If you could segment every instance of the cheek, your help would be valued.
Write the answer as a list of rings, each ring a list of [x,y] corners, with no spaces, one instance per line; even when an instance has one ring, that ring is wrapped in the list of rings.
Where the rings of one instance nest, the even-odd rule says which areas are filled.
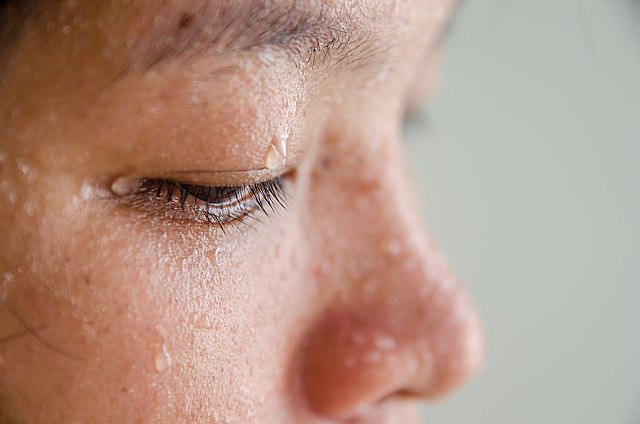
[[[116,287],[134,278],[126,272],[105,274],[71,271],[84,268],[74,261],[88,259],[78,252],[72,261],[66,261],[64,273],[16,274],[15,287],[5,292],[4,311],[13,332],[24,332],[24,336],[4,346],[2,353],[2,408],[8,416],[22,417],[27,410],[33,420],[43,422],[51,416],[67,417],[68,413],[79,414],[78,418],[91,417],[91,411],[112,414],[116,420],[132,417],[147,417],[163,400],[161,392],[148,390],[154,379],[154,357],[159,349],[159,334],[148,318],[150,314],[144,312],[146,299],[137,294]]]
[[[51,213],[57,222],[40,222],[19,245],[13,281],[5,290],[6,316],[20,318],[11,325],[20,332],[26,324],[35,332],[2,348],[2,411],[20,417],[27,413],[40,422],[52,413],[68,419],[89,419],[98,411],[116,423],[155,415],[170,420],[184,414],[203,417],[218,411],[243,418],[247,412],[275,406],[281,401],[277,395],[288,382],[288,365],[294,353],[296,334],[301,332],[312,291],[300,276],[302,252],[297,247],[300,236],[292,210],[267,218],[269,225],[256,224],[254,228],[236,228],[216,237],[215,232],[165,226],[133,220],[117,211],[101,211],[96,208],[67,216],[65,212]]]

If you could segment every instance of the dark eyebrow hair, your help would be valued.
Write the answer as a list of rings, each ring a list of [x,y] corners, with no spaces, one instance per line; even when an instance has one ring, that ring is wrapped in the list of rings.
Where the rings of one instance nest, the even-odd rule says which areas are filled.
[[[361,17],[327,6],[323,1],[294,1],[286,5],[271,1],[235,1],[208,2],[198,10],[191,12],[172,12],[166,27],[161,30],[148,28],[137,44],[131,68],[147,70],[157,65],[179,57],[192,58],[207,54],[223,57],[270,46],[286,52],[294,63],[312,65],[326,64],[359,67],[379,59],[389,47],[389,43],[382,42],[376,30]]]

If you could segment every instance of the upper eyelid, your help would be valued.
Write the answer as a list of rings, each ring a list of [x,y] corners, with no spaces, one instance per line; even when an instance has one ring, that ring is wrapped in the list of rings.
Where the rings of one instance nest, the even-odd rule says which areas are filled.
[[[265,168],[259,168],[236,170],[215,171],[205,170],[171,171],[164,171],[161,175],[152,177],[154,179],[159,179],[177,181],[184,184],[207,186],[219,186],[232,187],[266,182],[282,176],[290,172],[293,168],[293,163],[276,171]],[[153,179],[145,175],[144,179]],[[134,178],[143,179],[133,176],[127,178]]]

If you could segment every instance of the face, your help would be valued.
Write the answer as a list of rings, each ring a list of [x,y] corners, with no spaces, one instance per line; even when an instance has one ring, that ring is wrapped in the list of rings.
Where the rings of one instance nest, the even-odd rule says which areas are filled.
[[[433,57],[436,41],[452,5],[448,0],[263,2],[177,0],[173,1],[51,2],[33,6],[2,67],[0,162],[0,296],[0,411],[8,422],[186,422],[269,423],[407,422],[414,400],[442,396],[465,380],[479,366],[480,330],[471,304],[419,220],[402,166],[401,122]]]

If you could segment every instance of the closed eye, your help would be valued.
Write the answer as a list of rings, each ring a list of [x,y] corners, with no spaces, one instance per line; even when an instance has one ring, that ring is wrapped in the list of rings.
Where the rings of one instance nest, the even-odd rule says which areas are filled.
[[[160,179],[144,179],[140,181],[139,190],[132,194],[134,206],[143,207],[147,210],[149,205],[153,205],[155,210],[170,218],[181,220],[187,220],[218,225],[224,232],[226,225],[241,222],[259,213],[266,215],[285,207],[287,196],[283,177],[277,177],[269,181],[232,186],[210,186],[182,183],[177,181]]]

